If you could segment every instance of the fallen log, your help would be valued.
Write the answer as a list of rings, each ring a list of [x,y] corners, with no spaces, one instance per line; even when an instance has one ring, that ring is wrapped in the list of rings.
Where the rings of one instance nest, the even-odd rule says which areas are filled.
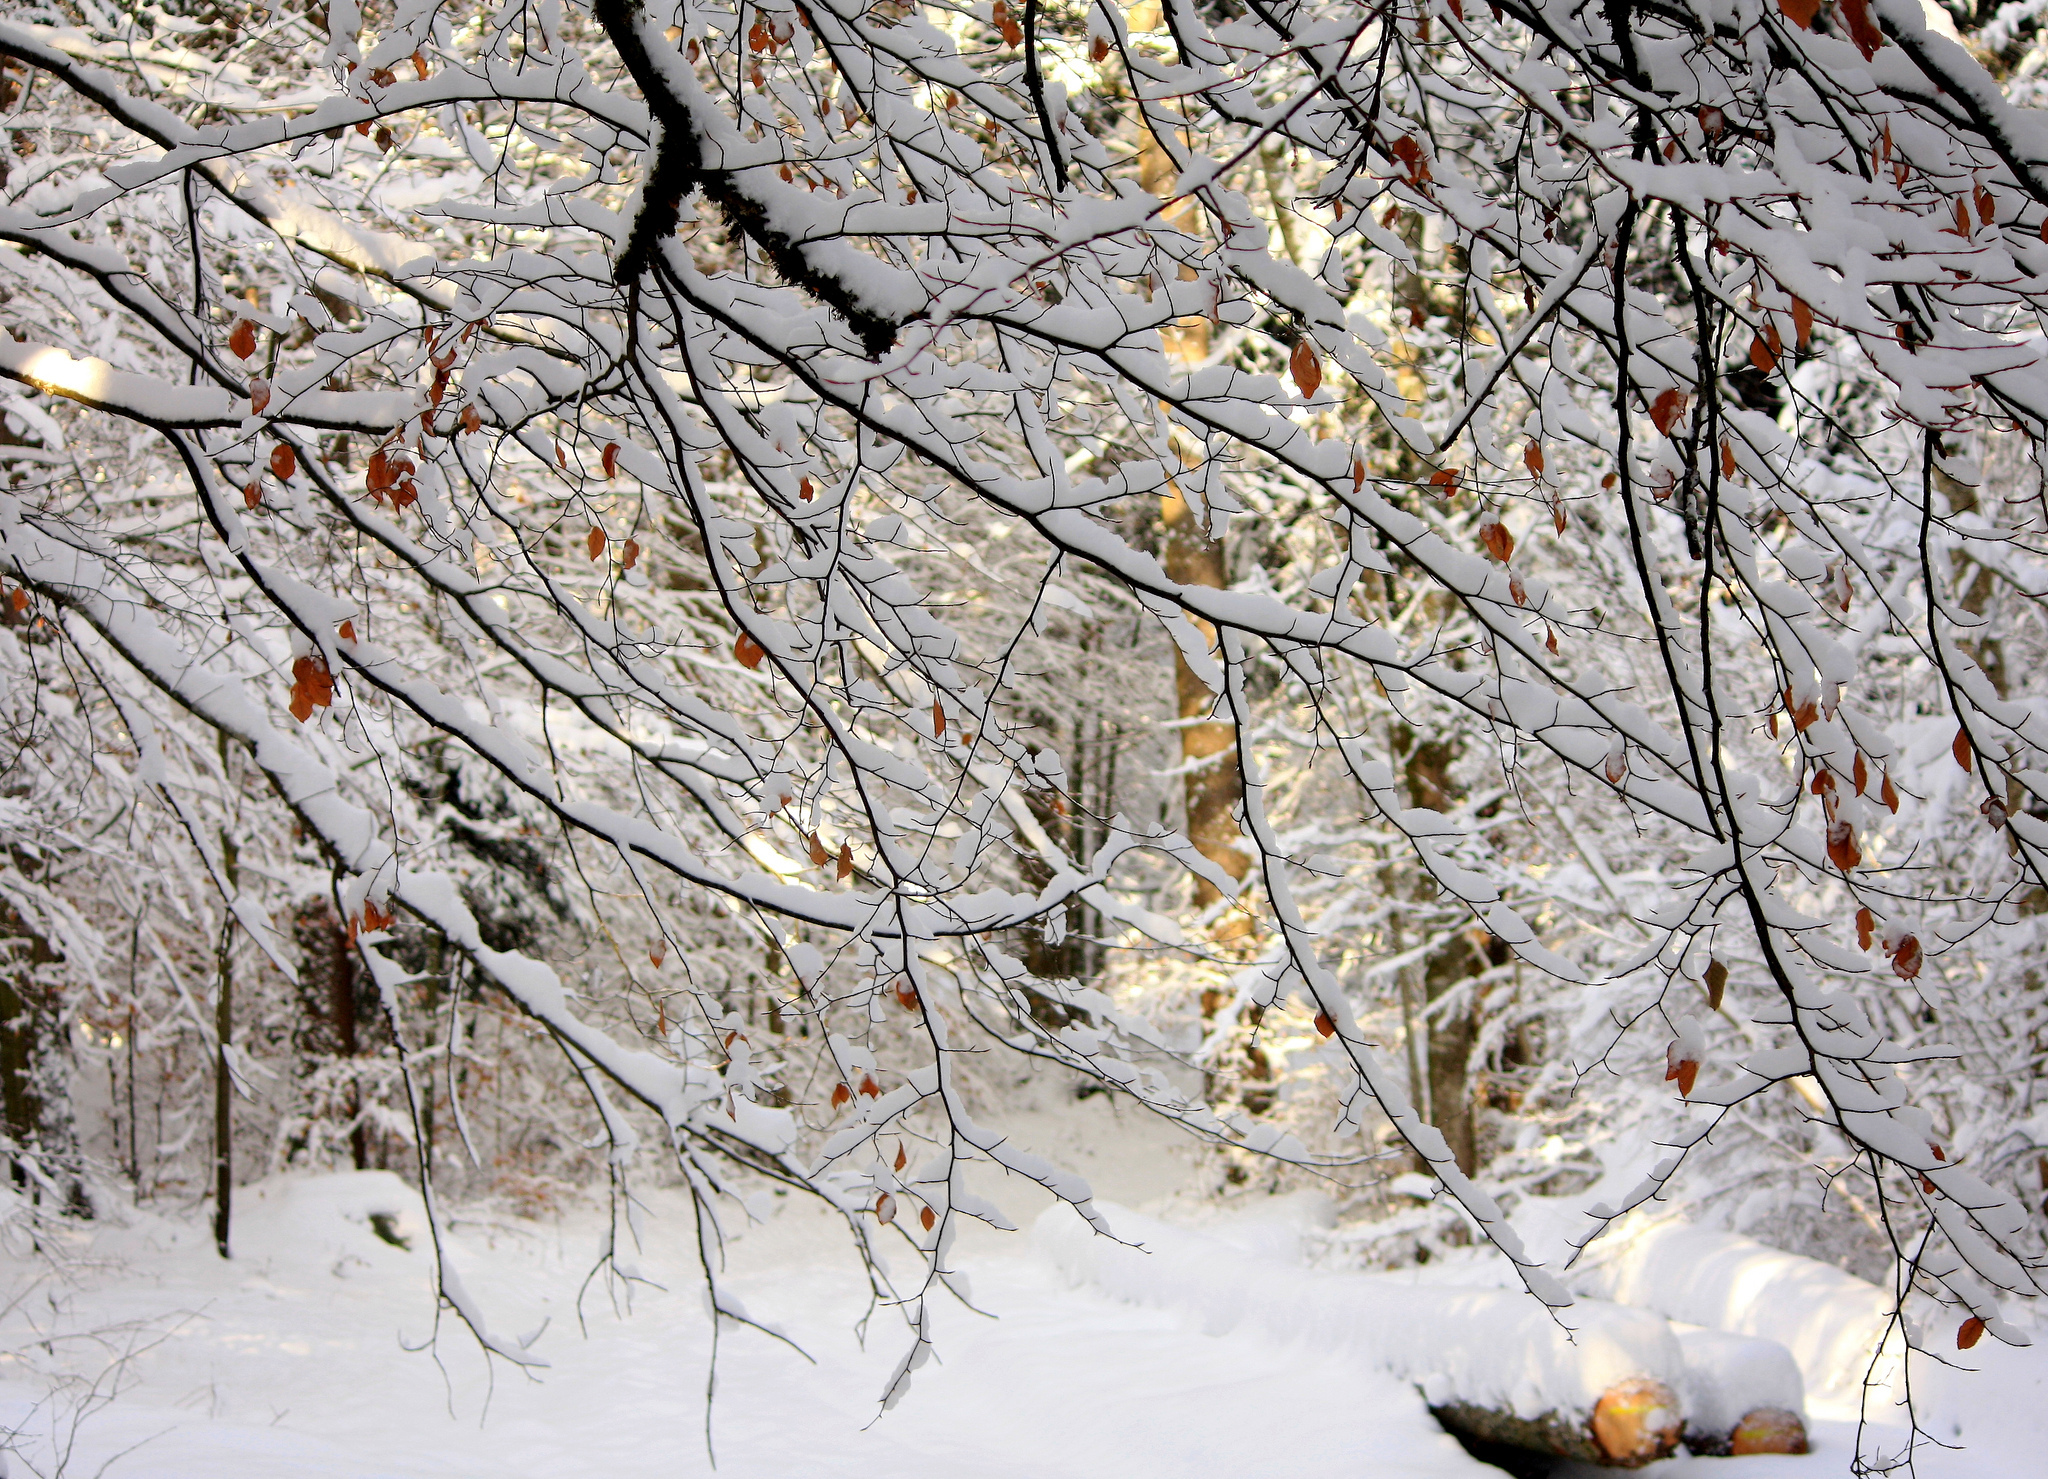
[[[1189,1310],[1211,1334],[1248,1324],[1338,1357],[1349,1355],[1412,1382],[1445,1428],[1468,1437],[1608,1466],[1635,1467],[1674,1453],[1681,1439],[1683,1355],[1669,1323],[1657,1313],[1589,1300],[1552,1312],[1523,1291],[1427,1284],[1392,1276],[1308,1271],[1247,1253],[1211,1235],[1105,1207],[1119,1234],[1138,1248],[1098,1236],[1070,1212],[1055,1207],[1037,1225],[1037,1242],[1075,1282],[1086,1281],[1131,1302]]]
[[[1683,1325],[1674,1326],[1686,1365],[1679,1391],[1685,1414],[1684,1445],[1697,1455],[1802,1454],[1808,1451],[1803,1412],[1803,1381],[1790,1351],[1776,1341]]]
[[[1666,1383],[1640,1376],[1617,1383],[1600,1396],[1589,1414],[1557,1409],[1529,1418],[1512,1411],[1452,1400],[1430,1409],[1448,1431],[1486,1443],[1499,1444],[1610,1467],[1635,1468],[1671,1455],[1679,1444],[1682,1428],[1680,1399]]]

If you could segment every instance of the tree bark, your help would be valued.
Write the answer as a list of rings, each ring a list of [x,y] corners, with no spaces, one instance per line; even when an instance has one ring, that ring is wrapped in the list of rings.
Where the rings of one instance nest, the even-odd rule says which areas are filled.
[[[234,921],[233,909],[225,909],[217,950],[214,1159],[215,1187],[214,1237],[219,1256],[226,1260],[230,1255],[233,1166],[232,1121],[233,1079],[231,1061],[233,1021],[232,964]],[[239,888],[238,849],[224,828],[221,837],[225,877],[231,892]]]

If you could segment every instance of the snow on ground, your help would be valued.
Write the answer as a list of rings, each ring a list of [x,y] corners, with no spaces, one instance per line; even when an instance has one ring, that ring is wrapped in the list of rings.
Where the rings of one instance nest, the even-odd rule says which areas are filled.
[[[626,1479],[711,1473],[703,1445],[707,1323],[690,1272],[687,1212],[679,1202],[658,1201],[641,1270],[669,1291],[642,1290],[624,1318],[596,1290],[585,1300],[588,1334],[578,1333],[574,1297],[601,1230],[594,1213],[565,1218],[560,1226],[466,1224],[458,1230],[465,1281],[499,1330],[522,1334],[551,1321],[533,1348],[554,1364],[535,1381],[500,1366],[494,1386],[463,1331],[445,1326],[438,1354],[406,1352],[430,1332],[424,1255],[387,1246],[358,1215],[392,1200],[389,1187],[345,1179],[252,1189],[241,1198],[242,1256],[221,1264],[200,1228],[153,1220],[98,1236],[94,1253],[106,1262],[60,1293],[61,1318],[43,1303],[37,1318],[80,1332],[130,1323],[173,1333],[134,1363],[120,1399],[82,1422],[69,1473],[89,1477],[110,1454],[143,1443],[106,1473],[167,1479],[403,1479],[488,1474],[497,1479]],[[754,1316],[784,1326],[819,1364],[750,1333],[726,1335],[714,1419],[720,1475],[1147,1476],[1263,1472],[1284,1449],[1294,1475],[1483,1475],[1435,1425],[1412,1392],[1384,1374],[1255,1338],[1205,1339],[1174,1316],[1071,1290],[1022,1238],[990,1239],[972,1253],[974,1297],[1000,1319],[944,1310],[938,1323],[941,1361],[922,1370],[901,1405],[876,1421],[876,1397],[904,1347],[901,1328],[877,1313],[866,1352],[851,1333],[864,1308],[858,1270],[826,1218],[794,1205],[733,1248],[734,1285]],[[51,1417],[62,1434],[68,1411],[29,1411],[33,1390],[18,1381],[0,1393],[9,1425],[27,1424],[23,1454],[48,1471]],[[76,1366],[89,1375],[97,1355],[78,1345]],[[17,1262],[6,1268],[16,1288],[33,1269]]]
[[[627,1479],[713,1473],[704,1446],[707,1323],[691,1267],[690,1219],[680,1200],[655,1198],[640,1269],[666,1288],[641,1288],[629,1313],[592,1287],[578,1329],[577,1290],[599,1244],[603,1221],[588,1207],[548,1224],[501,1219],[458,1222],[455,1239],[466,1284],[500,1333],[525,1336],[552,1365],[533,1380],[501,1364],[493,1376],[463,1330],[445,1324],[437,1349],[417,1349],[432,1331],[416,1202],[395,1178],[375,1174],[266,1183],[238,1194],[238,1258],[222,1264],[199,1224],[143,1215],[96,1233],[68,1280],[46,1277],[41,1261],[0,1260],[0,1278],[14,1303],[3,1324],[12,1382],[0,1386],[0,1412],[39,1473],[57,1469],[52,1443],[73,1442],[65,1474],[125,1479],[433,1479]],[[1373,1340],[1335,1342],[1270,1320],[1220,1319],[1198,1299],[1150,1308],[1072,1285],[1029,1237],[987,1237],[962,1245],[976,1299],[995,1319],[945,1306],[936,1325],[941,1360],[921,1371],[901,1405],[877,1419],[876,1399],[905,1339],[887,1311],[875,1313],[866,1350],[853,1333],[865,1309],[860,1272],[829,1218],[795,1202],[732,1246],[733,1286],[754,1316],[786,1328],[817,1364],[750,1332],[724,1337],[713,1426],[721,1475],[1064,1476],[1494,1476],[1437,1429],[1412,1387],[1372,1365]],[[1932,1479],[2036,1475],[2048,1400],[2041,1354],[1979,1349],[1988,1377],[1926,1383],[1940,1419],[1972,1445],[1966,1455],[1922,1467]],[[1852,1428],[1823,1418],[1807,1459],[1676,1459],[1652,1468],[1658,1479],[1831,1479],[1848,1471]],[[121,1349],[138,1349],[111,1403],[82,1406],[80,1390],[44,1401],[30,1364],[105,1378]],[[1235,1239],[1238,1248],[1280,1250],[1286,1240],[1252,1218]],[[378,1238],[370,1214],[392,1211],[410,1252]]]

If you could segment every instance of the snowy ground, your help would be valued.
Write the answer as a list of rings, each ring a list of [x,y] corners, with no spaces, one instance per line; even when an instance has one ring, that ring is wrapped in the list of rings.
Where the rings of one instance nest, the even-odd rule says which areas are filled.
[[[430,1332],[424,1254],[387,1246],[357,1217],[384,1188],[343,1179],[252,1188],[239,1205],[238,1259],[223,1265],[198,1227],[151,1218],[100,1232],[74,1278],[35,1282],[38,1264],[3,1267],[15,1304],[4,1326],[17,1380],[0,1389],[0,1416],[19,1429],[17,1466],[52,1474],[69,1439],[68,1475],[178,1479],[387,1479],[490,1475],[495,1479],[626,1479],[711,1473],[705,1447],[706,1320],[689,1269],[688,1221],[677,1204],[658,1204],[641,1270],[668,1290],[643,1289],[627,1314],[593,1290],[579,1331],[575,1295],[599,1238],[594,1214],[567,1215],[558,1225],[464,1223],[459,1230],[463,1275],[497,1330],[523,1334],[549,1322],[533,1348],[553,1364],[537,1381],[500,1366],[494,1380],[463,1331],[447,1327],[436,1351],[412,1351]],[[1411,1388],[1351,1357],[1244,1325],[1218,1336],[1203,1311],[1139,1308],[1064,1282],[1027,1236],[985,1240],[964,1252],[977,1298],[997,1319],[951,1309],[937,1328],[943,1364],[926,1367],[899,1408],[877,1419],[876,1399],[904,1336],[883,1312],[864,1351],[852,1332],[864,1309],[857,1270],[826,1219],[794,1205],[733,1247],[735,1286],[753,1315],[783,1325],[817,1364],[750,1333],[726,1338],[713,1421],[719,1475],[1066,1476],[1494,1476],[1439,1431]],[[1943,1403],[1972,1450],[1922,1472],[1999,1479],[2038,1474],[2048,1367],[2029,1355]],[[1818,1452],[1804,1459],[1674,1460],[1652,1470],[1663,1479],[1829,1479],[1848,1470],[1850,1429],[1821,1421]],[[164,1337],[122,1369],[118,1399],[82,1413],[78,1393],[40,1402],[29,1362],[90,1377],[107,1371],[114,1352]],[[53,1337],[47,1350],[23,1341],[29,1325]]]

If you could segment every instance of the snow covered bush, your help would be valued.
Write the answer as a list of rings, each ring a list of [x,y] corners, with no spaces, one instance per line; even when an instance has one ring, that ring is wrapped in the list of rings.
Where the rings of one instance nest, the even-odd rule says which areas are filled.
[[[239,960],[305,992],[315,955],[287,939],[314,901],[387,1045],[384,1135],[432,1149],[478,991],[524,1012],[600,1116],[617,1179],[652,1131],[698,1196],[713,1292],[720,1202],[766,1181],[817,1193],[924,1270],[890,1284],[916,1337],[889,1399],[928,1352],[928,1304],[961,1217],[1008,1222],[964,1183],[990,1161],[1092,1214],[1088,1188],[979,1117],[972,1056],[993,1044],[1089,1075],[1221,1145],[1325,1167],[1401,1142],[1547,1302],[1566,1298],[1473,1176],[1491,1151],[1499,1187],[1556,1192],[1558,1162],[1500,1114],[1557,1115],[1646,1171],[1628,1198],[1591,1208],[1580,1242],[1653,1196],[1763,1197],[1734,1220],[1774,1215],[1813,1162],[1961,1331],[2022,1340],[2000,1300],[2040,1291],[2018,1185],[2034,1176],[2048,796],[2041,625],[2048,186],[2030,10],[2002,11],[1969,39],[1908,0],[1140,4],[634,1],[111,9],[80,3],[8,9],[0,372],[11,379],[0,544],[10,601],[103,705],[99,759],[159,799],[210,887],[220,1000]],[[285,1136],[362,1131],[368,1079],[305,1060],[324,1102]],[[241,1071],[226,1009],[211,1030],[226,1084]],[[451,1271],[442,1294],[491,1340]]]

